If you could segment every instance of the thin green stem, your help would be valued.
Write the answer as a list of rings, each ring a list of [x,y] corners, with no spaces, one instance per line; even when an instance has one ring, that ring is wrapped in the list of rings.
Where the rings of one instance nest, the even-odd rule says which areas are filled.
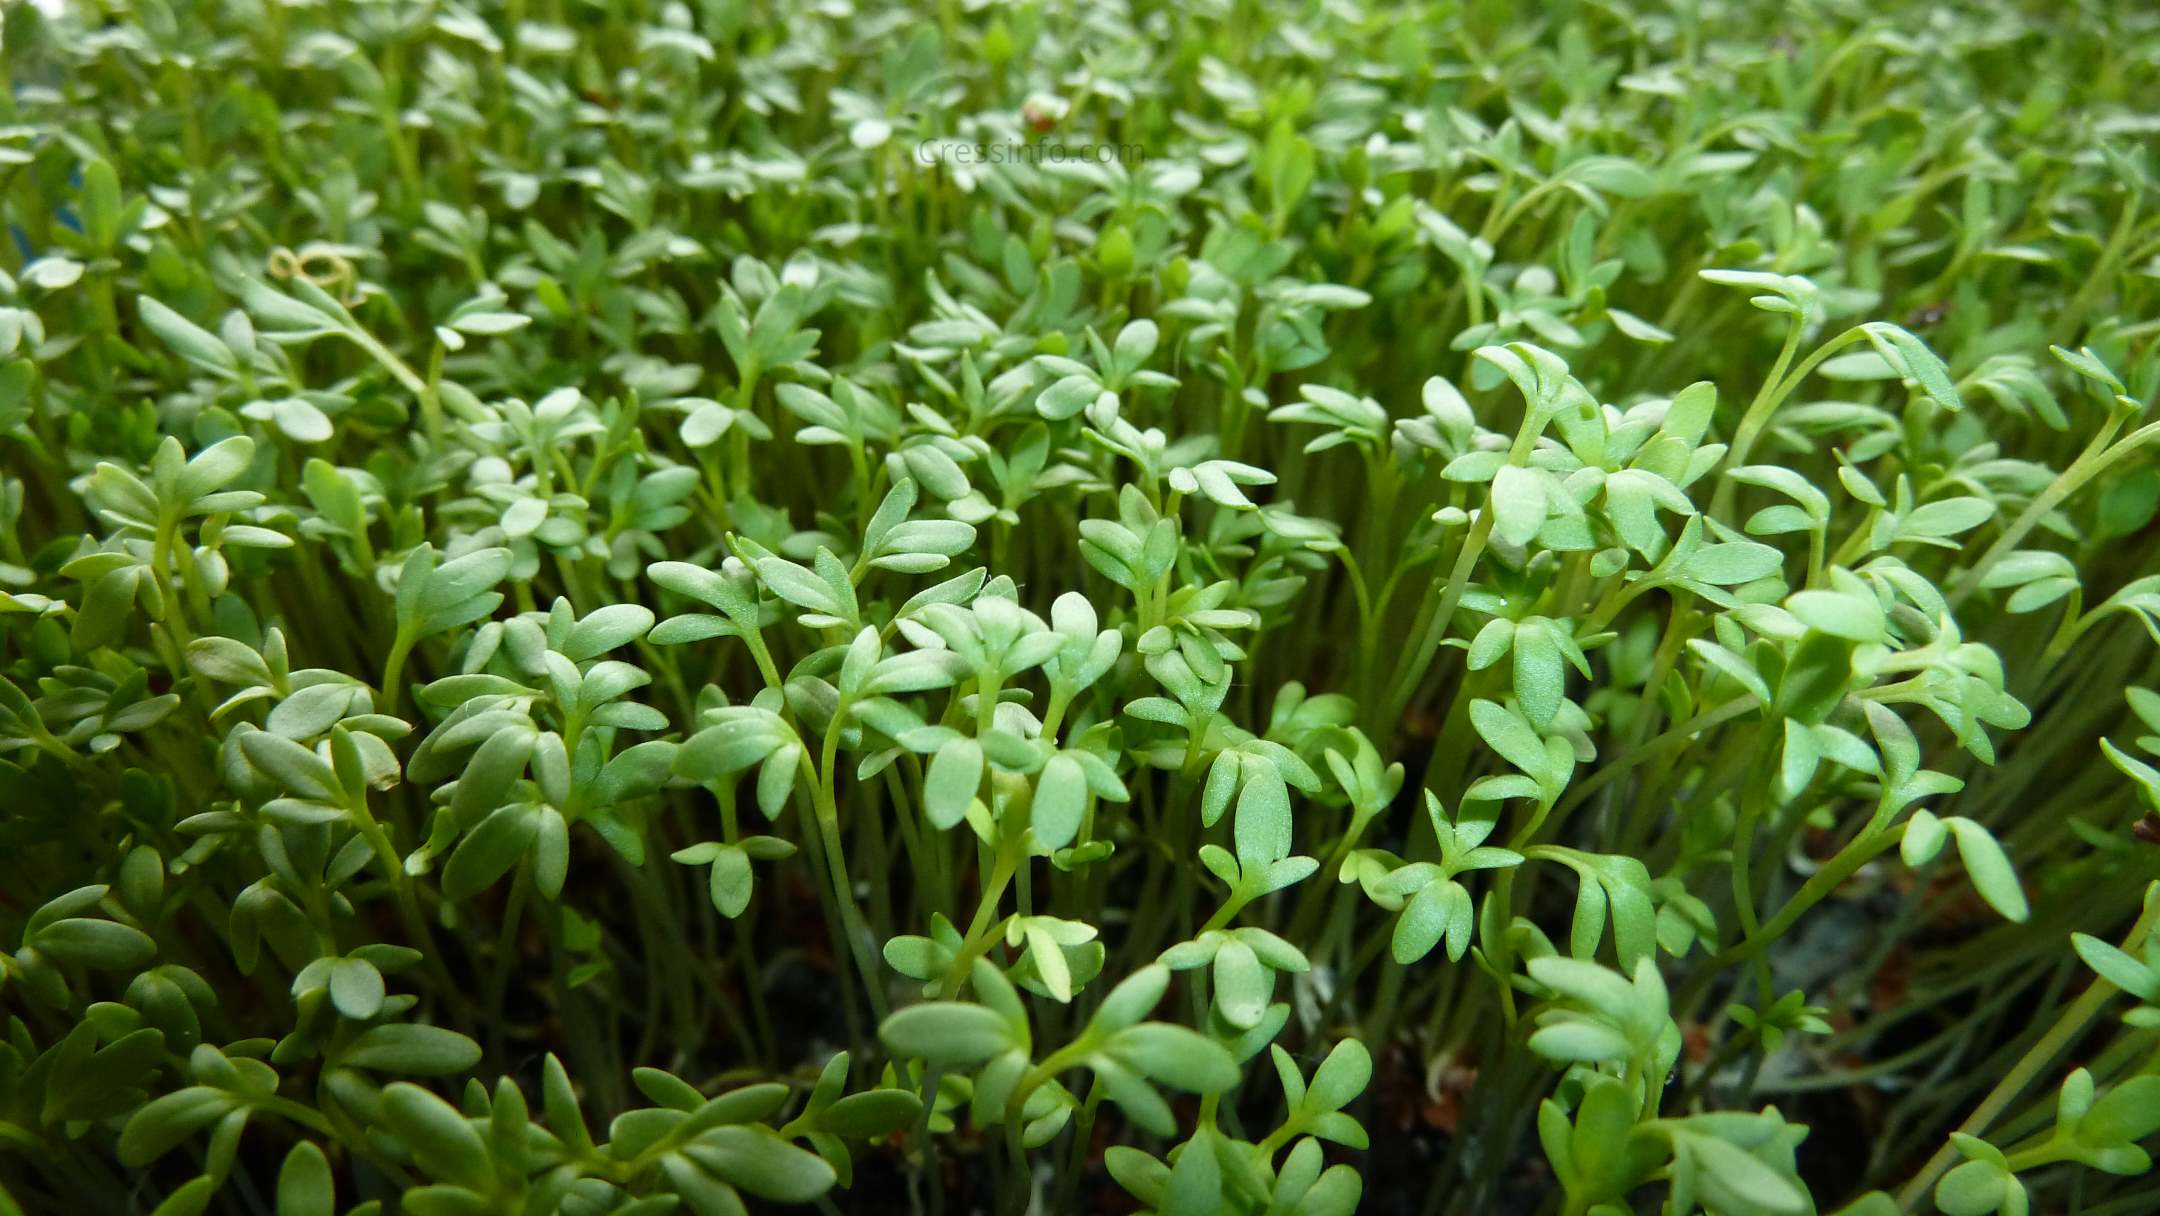
[[[2010,1069],[1957,1129],[1961,1134],[1978,1137],[1985,1133],[1999,1115],[2074,1041],[2119,989],[2105,977],[2097,977]],[[1959,1157],[1955,1145],[1947,1143],[1898,1191],[1896,1198],[1900,1211],[1915,1211],[1920,1200]],[[2147,898],[2140,916],[2124,939],[2124,950],[2138,952],[2160,914],[2160,899]]]

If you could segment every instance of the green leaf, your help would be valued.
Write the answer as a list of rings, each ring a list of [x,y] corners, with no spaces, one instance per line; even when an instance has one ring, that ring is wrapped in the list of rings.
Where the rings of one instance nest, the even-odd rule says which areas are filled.
[[[1474,700],[1470,708],[1471,720],[1480,737],[1500,756],[1533,778],[1542,778],[1548,767],[1548,759],[1542,739],[1524,718],[1491,701]]]
[[[1962,410],[1962,401],[1941,359],[1921,341],[1905,329],[1886,322],[1871,322],[1862,327],[1869,340],[1892,366],[1901,368],[1906,377],[1914,381],[1925,395],[1947,411]]]
[[[1950,1170],[1937,1184],[1934,1196],[1936,1206],[1947,1216],[1987,1216],[2001,1210],[2012,1190],[2023,1191],[2016,1179],[1997,1162],[1969,1160]]]
[[[151,1216],[198,1216],[207,1210],[218,1189],[220,1178],[204,1175],[193,1179],[174,1190],[152,1210]]]
[[[1783,560],[1780,552],[1772,546],[1749,541],[1735,541],[1702,546],[1681,565],[1683,577],[1715,586],[1732,586],[1754,581],[1778,572]]]
[[[980,745],[972,738],[959,738],[946,743],[935,755],[925,775],[923,793],[924,811],[932,823],[942,830],[949,830],[964,817],[982,779],[983,753]]]
[[[1565,697],[1565,678],[1561,645],[1554,635],[1554,627],[1540,618],[1521,622],[1513,632],[1513,682],[1518,703],[1532,726],[1541,729],[1550,726]]]
[[[1968,531],[1992,518],[1995,512],[1995,505],[1988,500],[1972,496],[1960,496],[1921,505],[1905,518],[1898,530],[1900,537],[1919,537],[1944,538]]]
[[[1060,752],[1049,759],[1038,777],[1032,810],[1032,825],[1038,841],[1047,849],[1060,849],[1071,843],[1077,834],[1086,808],[1088,794],[1085,774],[1078,761]]]
[[[479,1046],[470,1038],[451,1030],[427,1025],[394,1023],[375,1026],[354,1037],[338,1058],[343,1065],[402,1075],[438,1076],[458,1074],[472,1069],[482,1056]]]
[[[313,1142],[302,1140],[288,1152],[278,1176],[276,1199],[276,1216],[336,1216],[334,1181],[327,1158]]]
[[[1043,417],[1056,421],[1074,417],[1091,404],[1102,391],[1101,385],[1092,374],[1076,373],[1061,378],[1043,390],[1035,399],[1035,408]]]
[[[579,620],[559,649],[562,654],[574,662],[582,662],[621,647],[643,636],[653,625],[654,614],[641,606],[630,604],[615,604],[602,607]]]
[[[966,1002],[938,1001],[907,1007],[888,1016],[879,1028],[879,1039],[898,1056],[923,1059],[935,1065],[964,1065],[982,1062],[1012,1047],[1009,1027],[1002,1016],[987,1007]]]
[[[191,503],[227,486],[247,470],[254,456],[254,441],[246,436],[236,435],[221,441],[197,453],[180,472],[173,487],[180,502]]]
[[[673,758],[674,772],[693,781],[708,782],[732,775],[764,761],[788,742],[784,725],[776,718],[754,711],[750,715],[727,720],[699,731],[687,740]]]
[[[540,816],[531,804],[506,805],[493,811],[460,841],[442,875],[443,896],[453,900],[468,900],[497,881],[526,855],[538,833]]]
[[[809,1203],[826,1193],[838,1179],[831,1166],[820,1157],[795,1146],[760,1126],[724,1126],[702,1133],[685,1151],[703,1167],[729,1184],[758,1197],[784,1203]]]
[[[1514,465],[1503,465],[1495,476],[1490,491],[1490,507],[1494,514],[1494,533],[1507,543],[1518,546],[1527,544],[1542,527],[1546,517],[1547,505],[1545,482],[1542,476],[1532,470]]]
[[[1140,969],[1118,984],[1103,1000],[1090,1023],[1090,1029],[1099,1034],[1107,1035],[1133,1026],[1153,1010],[1165,994],[1170,978],[1169,969],[1159,964],[1151,964]]]
[[[1154,322],[1142,319],[1127,323],[1117,335],[1114,346],[1115,362],[1120,369],[1127,372],[1139,368],[1153,352],[1158,342],[1158,328]]]
[[[1425,957],[1449,931],[1455,907],[1447,897],[1447,889],[1454,885],[1445,879],[1426,884],[1405,904],[1397,920],[1391,944],[1391,953],[1397,963],[1406,966]]]
[[[2029,917],[2029,907],[2022,888],[2002,847],[1984,826],[1959,816],[1943,820],[1954,836],[1961,859],[1976,891],[1999,913],[2009,920],[2023,922]]]
[[[82,230],[89,239],[93,252],[111,253],[121,234],[123,217],[122,193],[114,166],[102,157],[90,157],[81,169],[81,212]]]
[[[1915,811],[1906,824],[1900,843],[1901,858],[1909,866],[1917,867],[1926,864],[1934,859],[1947,839],[1948,829],[1938,817],[1923,808]]]
[[[1818,590],[1804,590],[1787,597],[1785,608],[1804,625],[1832,636],[1859,642],[1873,642],[1886,640],[1886,626],[1882,610],[1873,600],[1857,595]]]
[[[1313,1076],[1300,1107],[1307,1112],[1329,1112],[1343,1109],[1364,1092],[1372,1077],[1372,1062],[1368,1050],[1357,1039],[1344,1039],[1334,1046]]]
[[[838,1135],[859,1138],[878,1138],[906,1129],[916,1123],[921,1107],[920,1097],[913,1093],[902,1089],[883,1088],[845,1096],[820,1113],[817,1121],[820,1129]]]
[[[761,581],[781,599],[823,615],[839,615],[842,606],[839,599],[825,582],[809,570],[780,558],[774,557],[759,560],[755,567]]]
[[[2160,1003],[2160,971],[2134,958],[2117,947],[2084,933],[2072,933],[2071,938],[2074,949],[2092,970],[2108,982],[2148,1003]]]
[[[1811,1209],[1808,1196],[1793,1180],[1739,1146],[1709,1136],[1693,1135],[1686,1136],[1687,1152],[1699,1168],[1698,1183],[1707,1205],[1718,1211],[1761,1213],[1765,1216],[1796,1216]]]
[[[332,767],[313,750],[271,732],[248,730],[239,736],[240,748],[252,765],[280,784],[288,791],[301,797],[336,805],[342,802],[343,794]]]
[[[754,878],[748,854],[739,846],[720,846],[711,858],[709,893],[716,909],[731,919],[739,917],[748,907],[754,888]],[[682,854],[676,854],[676,860],[683,860]]]
[[[400,1081],[382,1090],[381,1109],[383,1120],[405,1144],[417,1163],[433,1178],[484,1192],[491,1189],[494,1169],[486,1145],[470,1123],[452,1106],[418,1086]]]
[[[1608,156],[1590,156],[1576,161],[1565,168],[1564,175],[1604,193],[1625,198],[1639,198],[1652,194],[1656,181],[1648,171],[1631,160]]]
[[[1223,945],[1216,953],[1213,966],[1215,1006],[1230,1025],[1242,1030],[1256,1026],[1265,1012],[1273,989],[1272,979],[1251,948],[1242,942],[1233,940]]]
[[[593,1151],[593,1143],[567,1072],[557,1057],[551,1052],[545,1057],[542,1082],[543,1108],[549,1129],[574,1152],[587,1153]]]
[[[1111,1035],[1103,1049],[1111,1058],[1152,1080],[1194,1093],[1221,1093],[1236,1085],[1240,1076],[1235,1061],[1225,1048],[1197,1032],[1181,1026],[1162,1023],[1140,1023]]]
[[[2129,1078],[2111,1087],[2078,1122],[2077,1130],[2080,1140],[2099,1145],[2132,1144],[2160,1130],[2160,1076],[2148,1074]]]
[[[189,362],[215,374],[237,375],[238,363],[231,349],[223,342],[154,298],[146,295],[138,298],[137,306],[144,322],[159,338]]]
[[[142,966],[156,956],[156,944],[149,936],[132,927],[108,920],[71,917],[51,922],[28,935],[28,942],[54,961],[110,970],[119,970]]]
[[[1620,332],[1631,339],[1642,342],[1662,345],[1676,341],[1676,335],[1635,314],[1616,308],[1607,308],[1606,315]]]
[[[372,1019],[381,1009],[386,994],[381,972],[370,962],[357,958],[345,958],[337,961],[330,970],[329,988],[333,1002],[343,1016],[358,1020]]]
[[[136,1109],[129,1117],[118,1140],[118,1155],[123,1164],[140,1168],[159,1158],[204,1127],[221,1118],[239,1105],[238,1098],[219,1089],[198,1085],[161,1096]]]
[[[1288,788],[1282,774],[1274,764],[1263,761],[1244,765],[1247,774],[1239,792],[1233,816],[1233,832],[1237,858],[1244,867],[1265,866],[1287,856],[1293,840]]]
[[[1205,1136],[1198,1135],[1186,1143],[1177,1154],[1166,1184],[1160,1211],[1162,1216],[1212,1216],[1225,1210],[1221,1165],[1213,1146]]]

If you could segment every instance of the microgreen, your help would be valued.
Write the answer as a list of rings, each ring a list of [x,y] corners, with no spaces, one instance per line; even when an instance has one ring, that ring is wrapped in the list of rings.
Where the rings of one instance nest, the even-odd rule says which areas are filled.
[[[1474,4],[939,5],[399,0],[382,4],[10,5],[0,28],[0,1212],[733,1215],[754,1204],[856,1211],[1336,1216],[1353,1210],[1770,1216],[2152,1211],[2160,1105],[2160,440],[2151,118],[2160,22],[2134,5],[2024,8],[1600,4],[1545,13]]]

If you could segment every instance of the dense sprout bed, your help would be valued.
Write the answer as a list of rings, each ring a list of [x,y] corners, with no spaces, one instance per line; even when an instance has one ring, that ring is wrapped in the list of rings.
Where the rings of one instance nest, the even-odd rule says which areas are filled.
[[[0,175],[0,1212],[658,1214],[817,1204],[825,1211],[1485,1214],[2146,1213],[2160,1206],[2143,1140],[2160,1128],[2160,765],[2156,217],[2151,161],[2160,13],[2130,4],[1258,4],[158,1],[5,11]]]

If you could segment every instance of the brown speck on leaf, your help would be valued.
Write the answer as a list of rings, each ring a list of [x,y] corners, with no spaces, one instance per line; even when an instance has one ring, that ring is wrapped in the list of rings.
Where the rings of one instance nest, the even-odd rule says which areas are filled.
[[[1889,953],[1870,981],[1869,1000],[1871,1007],[1878,1011],[1895,1008],[1903,1001],[1909,983],[1909,952],[1905,946],[1898,946]]]
[[[1471,1056],[1459,1050],[1432,1062],[1426,1070],[1424,1100],[1418,1108],[1419,1121],[1426,1127],[1452,1135],[1459,1131],[1463,1122],[1468,1095],[1478,1079],[1479,1071]]]
[[[2160,815],[2153,812],[2147,812],[2133,826],[2132,833],[2136,840],[2149,845],[2160,845]]]
[[[1376,1096],[1390,1124],[1405,1129],[1418,1123],[1423,1097],[1414,1080],[1416,1070],[1403,1046],[1396,1044],[1387,1047],[1383,1059],[1389,1066],[1382,1075],[1383,1080]]]
[[[1700,1023],[1691,1021],[1683,1028],[1683,1043],[1685,1055],[1690,1062],[1700,1064],[1710,1059],[1712,1054],[1712,1044],[1707,1028]]]
[[[1831,833],[1821,828],[1809,827],[1802,834],[1802,847],[1809,857],[1819,862],[1826,862],[1836,855],[1840,848],[1839,839]]]
[[[1055,129],[1058,121],[1056,117],[1030,101],[1022,109],[1022,119],[1030,129],[1037,134],[1046,134]]]
[[[1408,734],[1413,738],[1426,739],[1436,739],[1440,731],[1441,722],[1433,716],[1417,710],[1411,710],[1406,713],[1403,725]]]

